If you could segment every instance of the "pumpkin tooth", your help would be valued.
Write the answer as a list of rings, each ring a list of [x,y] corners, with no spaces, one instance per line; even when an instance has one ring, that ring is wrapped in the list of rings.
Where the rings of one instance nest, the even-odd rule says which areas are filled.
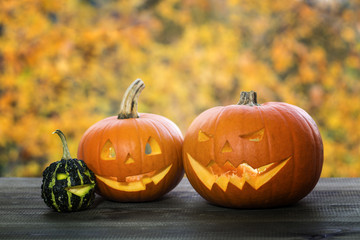
[[[222,175],[216,179],[215,183],[225,192],[227,188],[229,182],[229,178],[225,175]]]
[[[142,181],[144,184],[145,185],[151,183],[152,181],[150,177],[144,177],[142,180]]]
[[[238,175],[233,175],[232,177],[231,175],[229,182],[241,190],[242,190],[243,186],[245,183],[245,178],[237,176]]]
[[[140,181],[144,178],[147,177],[153,177],[151,176],[155,175],[156,171],[155,170],[147,173],[137,175],[129,176],[125,178],[125,182],[129,182]]]
[[[227,168],[231,167],[229,168],[234,169],[237,168],[228,160],[226,160],[225,164],[224,162],[224,167]]]

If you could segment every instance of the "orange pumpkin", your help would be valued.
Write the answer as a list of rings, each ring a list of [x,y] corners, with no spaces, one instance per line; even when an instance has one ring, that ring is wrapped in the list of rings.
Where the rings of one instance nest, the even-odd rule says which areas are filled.
[[[162,116],[146,113],[137,113],[137,99],[145,84],[138,78],[127,90],[123,98],[118,116],[109,117],[96,123],[85,132],[80,142],[78,150],[78,158],[83,160],[95,174],[98,188],[98,193],[104,197],[114,201],[127,202],[138,202],[154,200],[162,196],[176,186],[180,181],[184,175],[181,151],[183,139],[182,135],[178,127],[168,119]]]
[[[183,155],[185,172],[194,189],[203,197],[213,203],[223,206],[241,208],[261,208],[281,206],[295,203],[307,195],[315,186],[320,176],[323,162],[323,143],[318,129],[312,118],[303,110],[298,107],[289,104],[277,102],[271,102],[259,105],[256,100],[256,92],[241,92],[241,98],[239,104],[212,108],[204,112],[195,119],[190,126],[185,136],[183,147]]]

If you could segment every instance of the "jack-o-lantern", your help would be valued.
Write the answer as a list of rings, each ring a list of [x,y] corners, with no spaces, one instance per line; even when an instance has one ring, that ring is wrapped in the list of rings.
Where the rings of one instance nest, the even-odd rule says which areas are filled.
[[[178,127],[168,119],[162,116],[148,113],[137,113],[137,103],[138,97],[145,85],[140,79],[136,79],[126,91],[121,104],[118,116],[109,117],[98,122],[91,126],[84,134],[80,142],[78,152],[78,157],[82,159],[95,174],[97,182],[97,190],[99,194],[111,200],[123,202],[135,202],[150,201],[160,197],[175,187],[180,181],[184,174],[181,151],[183,139],[182,135]]]
[[[318,129],[312,118],[303,110],[298,107],[289,104],[277,102],[271,102],[260,105],[256,103],[256,92],[242,92],[239,104],[212,108],[199,115],[191,124],[185,136],[183,147],[183,155],[185,172],[194,189],[203,197],[213,203],[223,206],[241,208],[261,208],[281,206],[292,204],[306,196],[315,186],[320,176],[323,162],[323,143]]]
[[[63,148],[63,155],[60,161],[51,163],[43,172],[43,178],[41,188],[41,196],[46,204],[46,205],[59,212],[69,212],[87,209],[89,207],[93,204],[95,197],[95,176],[82,160],[72,158],[70,154],[65,136],[61,130],[56,130],[53,134],[58,134],[62,142]]]

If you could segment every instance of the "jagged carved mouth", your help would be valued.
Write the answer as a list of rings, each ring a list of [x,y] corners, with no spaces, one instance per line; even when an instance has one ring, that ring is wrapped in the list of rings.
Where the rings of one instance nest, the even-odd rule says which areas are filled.
[[[236,167],[234,166],[228,161],[223,166],[219,166],[216,162],[212,161],[205,167],[198,162],[188,153],[187,154],[188,158],[191,166],[202,183],[203,183],[210,191],[215,183],[225,192],[227,188],[229,183],[233,184],[233,185],[241,190],[246,182],[253,188],[257,190],[275,176],[286,164],[292,157],[291,156],[282,161],[271,163],[255,169],[246,163],[243,163]]]
[[[146,185],[153,182],[156,185],[167,175],[170,170],[172,166],[172,164],[159,171],[152,171],[147,173],[136,175],[126,177],[124,182],[120,182],[116,180],[118,179],[114,177],[103,177],[96,174],[95,175],[96,177],[107,185],[117,190],[129,192],[134,192],[146,190]]]

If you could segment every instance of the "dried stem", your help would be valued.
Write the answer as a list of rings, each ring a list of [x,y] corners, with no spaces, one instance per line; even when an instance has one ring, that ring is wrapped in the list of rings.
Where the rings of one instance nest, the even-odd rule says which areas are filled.
[[[63,154],[62,159],[69,160],[71,159],[71,157],[68,147],[67,142],[65,136],[62,131],[58,130],[57,130],[53,132],[53,134],[57,133],[60,138],[62,142],[63,150]]]
[[[120,106],[120,110],[118,115],[118,119],[122,119],[137,118],[139,117],[137,112],[137,108],[138,98],[141,92],[144,88],[145,86],[144,82],[140,79],[137,79],[129,86],[124,95]]]
[[[248,92],[243,91],[245,92],[241,92],[240,97],[240,99],[238,103],[236,104],[239,105],[255,106],[259,106],[261,105],[257,103],[257,96],[256,92],[252,91]]]

